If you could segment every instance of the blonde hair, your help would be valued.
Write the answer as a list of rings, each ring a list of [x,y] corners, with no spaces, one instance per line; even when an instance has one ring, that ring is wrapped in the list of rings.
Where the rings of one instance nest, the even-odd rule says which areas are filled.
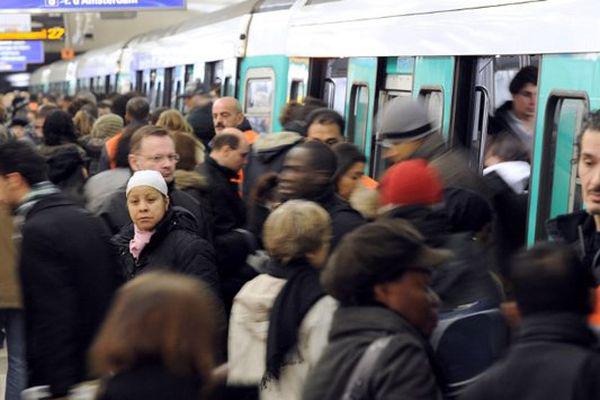
[[[95,122],[95,118],[86,111],[84,110],[79,110],[73,118],[73,122],[78,136],[86,136],[92,133],[93,126]]]
[[[157,121],[156,126],[161,127],[168,130],[175,131],[181,131],[193,134],[193,129],[181,113],[177,110],[173,109],[168,109],[170,110],[163,111]]]
[[[168,370],[174,373],[198,376],[208,386],[211,382],[211,372],[214,365],[214,355],[218,313],[218,305],[212,292],[204,283],[197,279],[167,272],[149,272],[140,276],[128,283],[120,289],[104,323],[90,351],[90,358],[93,371],[102,376],[118,373],[128,369],[150,357],[160,359]]]
[[[263,233],[263,241],[270,256],[285,264],[293,259],[301,257],[311,252],[317,251],[324,246],[329,244],[331,237],[331,220],[328,213],[316,203],[304,200],[291,200],[280,206],[271,213],[264,224]]]

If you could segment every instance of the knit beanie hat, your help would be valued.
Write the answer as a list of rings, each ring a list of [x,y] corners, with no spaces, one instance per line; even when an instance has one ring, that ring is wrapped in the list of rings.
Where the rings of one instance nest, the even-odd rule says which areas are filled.
[[[123,119],[119,116],[115,114],[109,113],[98,118],[95,122],[92,128],[91,135],[93,138],[107,139],[111,138],[119,132],[123,130],[124,124]]]
[[[422,159],[414,159],[395,164],[387,171],[382,179],[379,187],[380,195],[380,202],[382,206],[389,205],[431,205],[442,202],[443,197],[443,186],[437,171],[433,167],[429,166],[426,160]]]
[[[164,179],[160,173],[156,171],[152,170],[142,170],[134,173],[129,180],[126,189],[126,196],[128,196],[131,190],[136,187],[141,186],[147,186],[151,187],[155,189],[164,195],[168,197],[168,190],[167,185]]]

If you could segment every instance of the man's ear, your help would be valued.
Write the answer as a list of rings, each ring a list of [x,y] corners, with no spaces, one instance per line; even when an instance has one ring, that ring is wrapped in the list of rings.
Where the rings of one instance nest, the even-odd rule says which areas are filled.
[[[130,168],[134,171],[138,171],[139,169],[136,156],[135,154],[129,154],[128,156],[128,160]]]
[[[242,124],[244,120],[244,115],[241,111],[240,113],[238,113],[237,117],[237,121],[236,126],[238,126]]]
[[[387,283],[382,283],[374,285],[373,290],[373,298],[380,303],[385,304],[387,304],[387,300],[389,292],[389,287]]]

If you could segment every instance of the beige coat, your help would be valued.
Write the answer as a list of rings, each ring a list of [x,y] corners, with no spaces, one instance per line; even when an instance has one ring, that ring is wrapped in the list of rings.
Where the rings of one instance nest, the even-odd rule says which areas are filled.
[[[21,292],[17,274],[17,258],[15,248],[13,241],[13,220],[6,207],[0,206],[0,309],[7,309],[22,308]]]
[[[259,385],[265,371],[266,345],[268,330],[269,316],[275,299],[284,285],[285,280],[262,274],[247,283],[235,297],[231,313],[228,344],[229,360],[228,385]],[[328,334],[333,314],[337,306],[337,302],[329,296],[325,296],[316,303],[306,315],[300,326],[297,350],[296,354],[291,355],[293,361],[282,369],[280,380],[276,382],[271,382],[261,390],[261,400],[300,400],[304,381],[309,371],[316,363],[327,343]]]

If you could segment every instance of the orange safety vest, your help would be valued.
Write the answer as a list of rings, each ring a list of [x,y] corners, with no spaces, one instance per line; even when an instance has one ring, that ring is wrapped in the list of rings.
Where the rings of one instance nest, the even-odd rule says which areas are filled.
[[[110,169],[116,169],[116,158],[118,145],[124,133],[120,132],[114,136],[106,141],[105,144],[110,165]]]
[[[593,311],[591,315],[590,313],[589,320],[590,324],[600,328],[600,286],[595,289],[596,298],[595,299],[595,306]]]

